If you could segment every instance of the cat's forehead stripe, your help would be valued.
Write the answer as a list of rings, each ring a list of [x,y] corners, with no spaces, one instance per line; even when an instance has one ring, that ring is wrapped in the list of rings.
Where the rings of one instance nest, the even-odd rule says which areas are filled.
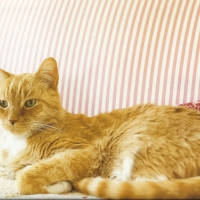
[[[6,95],[10,98],[12,99],[15,98],[13,99],[20,98],[25,98],[30,91],[31,89],[32,84],[33,84],[30,76],[22,75],[24,76],[20,75],[22,76],[17,76],[12,79],[6,91]]]

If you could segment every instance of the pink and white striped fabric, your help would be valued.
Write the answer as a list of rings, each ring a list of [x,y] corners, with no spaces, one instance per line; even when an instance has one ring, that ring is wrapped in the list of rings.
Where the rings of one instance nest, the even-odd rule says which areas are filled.
[[[199,0],[105,0],[0,0],[0,67],[13,73],[34,72],[40,64],[46,57],[53,56],[58,62],[60,77],[59,89],[61,94],[61,98],[64,108],[73,113],[84,113],[91,116],[100,112],[109,111],[113,109],[127,107],[142,102],[151,102],[159,104],[170,104],[175,105],[200,99],[200,4]]]
[[[199,111],[200,111],[200,100],[196,101],[194,101],[180,104],[178,105],[180,106],[189,107],[187,108],[195,109]]]

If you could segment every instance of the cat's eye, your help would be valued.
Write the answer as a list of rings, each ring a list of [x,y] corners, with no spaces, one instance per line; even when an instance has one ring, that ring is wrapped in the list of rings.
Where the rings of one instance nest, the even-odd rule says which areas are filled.
[[[28,108],[32,107],[36,104],[37,100],[35,99],[31,99],[33,100],[29,100],[25,102],[25,106]]]
[[[0,106],[3,108],[7,108],[8,106],[8,102],[3,100],[0,100]]]

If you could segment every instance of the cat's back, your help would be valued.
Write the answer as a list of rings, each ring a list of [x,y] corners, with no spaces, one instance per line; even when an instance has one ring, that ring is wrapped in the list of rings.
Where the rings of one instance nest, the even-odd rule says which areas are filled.
[[[190,135],[197,135],[198,136],[200,132],[200,112],[196,110],[180,106],[174,106],[164,105],[160,106],[156,105],[150,105],[150,107],[147,103],[147,108],[145,112],[141,113],[141,115],[136,118],[136,121],[142,123],[140,124],[146,125],[147,129],[151,130],[152,129],[151,133],[153,134],[162,135],[169,135],[174,137],[179,136],[182,138],[185,134],[185,136]]]
[[[99,132],[100,143],[103,143],[103,146],[111,146],[112,149],[114,146],[122,148],[124,146],[128,148],[136,145],[143,149],[152,148],[158,151],[164,147],[170,150],[172,144],[173,148],[186,147],[191,149],[191,146],[198,148],[200,144],[200,113],[199,111],[179,106],[169,106],[167,105],[161,106],[153,104],[140,104],[128,108],[115,110],[109,113],[101,114],[95,117],[95,125],[97,130],[101,130]]]
[[[180,131],[184,132],[191,131],[195,130],[200,132],[200,112],[196,110],[186,108],[181,106],[159,105],[151,104],[140,104],[127,108],[114,110],[109,113],[105,113],[94,117],[95,126],[99,126],[100,129],[109,129],[116,132],[124,127],[124,131],[126,130],[133,129],[135,130],[139,128],[143,129],[152,130],[148,132],[150,132],[153,134],[165,134],[176,131],[177,133]]]
[[[91,127],[93,127],[94,134],[98,135],[98,139],[93,142],[94,146],[98,151],[99,159],[101,159],[102,171],[101,175],[104,177],[117,177],[120,173],[116,169],[116,163],[124,163],[124,166],[133,165],[134,172],[131,176],[131,180],[148,174],[148,173],[155,177],[158,175],[168,178],[187,177],[198,175],[200,174],[200,161],[194,162],[193,161],[200,156],[200,112],[195,110],[177,106],[160,106],[152,104],[139,104],[129,108],[113,110],[113,112],[101,114],[91,118],[90,123]],[[106,169],[115,169],[111,172]],[[124,177],[123,174],[119,178]]]

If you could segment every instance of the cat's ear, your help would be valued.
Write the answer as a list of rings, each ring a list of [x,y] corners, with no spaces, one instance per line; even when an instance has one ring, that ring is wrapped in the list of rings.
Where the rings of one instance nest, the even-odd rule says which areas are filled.
[[[0,81],[3,81],[7,79],[12,77],[14,75],[1,69],[0,70]]]
[[[54,89],[56,89],[57,88],[59,76],[58,73],[57,63],[55,59],[51,57],[48,57],[50,58],[45,59],[41,64],[37,72],[36,73],[36,77],[40,79],[40,81],[44,82],[45,83],[50,87]]]

